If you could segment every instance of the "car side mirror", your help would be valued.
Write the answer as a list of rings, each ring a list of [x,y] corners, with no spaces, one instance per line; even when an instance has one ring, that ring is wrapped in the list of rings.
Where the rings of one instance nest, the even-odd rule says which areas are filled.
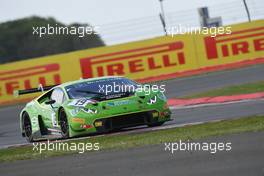
[[[50,105],[54,104],[56,101],[54,100],[49,100],[45,102],[45,104]]]

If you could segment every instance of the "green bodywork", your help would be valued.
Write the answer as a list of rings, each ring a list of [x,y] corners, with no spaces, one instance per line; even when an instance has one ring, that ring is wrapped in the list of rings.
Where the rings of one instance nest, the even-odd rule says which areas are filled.
[[[23,124],[23,114],[27,113],[29,117],[32,129],[33,140],[41,139],[57,138],[60,136],[61,129],[59,121],[60,121],[60,111],[62,108],[66,112],[69,129],[69,137],[72,137],[84,135],[92,133],[97,133],[100,128],[104,123],[103,119],[118,117],[126,118],[135,115],[136,116],[141,113],[145,113],[149,115],[151,120],[144,125],[151,125],[152,122],[156,124],[170,120],[170,115],[171,113],[167,105],[167,101],[163,93],[159,91],[142,92],[136,92],[134,95],[126,97],[94,102],[89,102],[82,106],[77,106],[76,103],[79,99],[70,99],[67,93],[66,88],[67,86],[83,82],[92,81],[101,79],[116,78],[114,77],[103,77],[99,78],[85,79],[62,84],[51,89],[27,104],[20,114],[20,126],[22,135],[25,136],[25,130]],[[64,95],[63,103],[46,104],[46,102],[50,100],[50,94],[54,89],[59,89],[63,91]],[[149,103],[150,99],[156,96],[156,102],[152,104]],[[43,127],[47,133],[43,136]]]

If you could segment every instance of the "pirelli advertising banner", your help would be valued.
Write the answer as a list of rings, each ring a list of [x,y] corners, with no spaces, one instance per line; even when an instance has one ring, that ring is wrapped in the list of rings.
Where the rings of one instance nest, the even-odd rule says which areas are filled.
[[[0,65],[0,104],[10,104],[28,100],[33,98],[39,94],[26,95],[16,98],[12,95],[14,90],[35,88],[41,83],[43,86],[54,85],[82,78],[88,78],[111,75],[120,75],[143,82],[153,81],[171,78],[192,73],[196,73],[200,71],[220,67],[228,67],[233,64],[263,59],[264,55],[264,20],[260,20],[249,23],[245,23],[232,26],[232,33],[213,37],[205,35],[192,34],[177,35],[164,37],[112,46],[83,50],[62,54],[38,58],[7,64]]]
[[[240,62],[248,60],[252,60],[264,58],[264,19],[259,21],[255,21],[250,23],[245,23],[237,25],[232,25],[232,34],[218,35],[216,37],[204,36],[200,36],[195,38],[195,42],[198,47],[197,52],[197,57],[199,60],[199,67],[204,67],[222,65]]]

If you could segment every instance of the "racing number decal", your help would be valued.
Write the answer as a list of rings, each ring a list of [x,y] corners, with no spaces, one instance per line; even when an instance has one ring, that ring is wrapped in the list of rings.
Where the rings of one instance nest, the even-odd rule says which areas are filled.
[[[86,99],[79,99],[75,104],[75,106],[85,106],[85,105],[87,101]]]
[[[87,99],[77,99],[79,100],[75,100],[68,104],[69,105],[79,107],[84,107],[88,104],[91,103],[95,102],[94,101]]]

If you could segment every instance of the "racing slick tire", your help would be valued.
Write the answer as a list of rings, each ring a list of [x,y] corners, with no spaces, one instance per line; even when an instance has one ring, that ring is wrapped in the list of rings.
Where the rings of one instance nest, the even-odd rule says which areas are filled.
[[[24,133],[25,137],[28,142],[33,142],[32,128],[32,124],[31,123],[30,118],[27,112],[23,113],[22,120],[23,118],[23,125]]]
[[[62,138],[65,139],[69,138],[69,128],[68,119],[65,111],[62,107],[59,112],[59,122],[61,129]]]

